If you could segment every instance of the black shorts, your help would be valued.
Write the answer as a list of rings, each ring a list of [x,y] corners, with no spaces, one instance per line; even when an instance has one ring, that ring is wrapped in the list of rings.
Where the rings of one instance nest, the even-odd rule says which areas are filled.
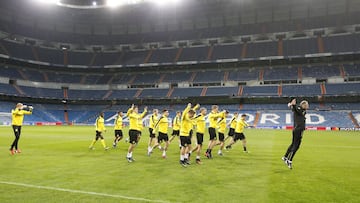
[[[123,137],[123,133],[122,130],[115,130],[115,137],[121,137],[122,138]]]
[[[96,131],[96,135],[95,139],[98,140],[100,137],[100,139],[104,139],[102,135],[102,132],[100,131]]]
[[[129,142],[132,144],[136,144],[138,141],[138,139],[140,135],[140,131],[136,130],[129,130]]]
[[[204,134],[202,133],[196,133],[197,140],[197,144],[200,145],[204,144],[203,143],[203,140]]]
[[[209,129],[208,127],[209,137],[210,135],[210,140],[216,140],[217,139],[216,130],[215,128],[210,127]]]
[[[230,128],[228,134],[228,136],[232,136],[230,137],[234,136],[235,132],[235,129],[234,128]]]
[[[237,140],[241,140],[245,139],[245,135],[242,133],[236,133],[235,131],[234,138],[235,143]]]
[[[218,135],[220,143],[221,142],[225,141],[224,140],[224,133],[220,133],[219,131]]]
[[[149,128],[149,134],[150,138],[155,138],[155,134],[153,132],[153,128]]]
[[[173,136],[179,136],[180,134],[180,130],[173,130],[172,135]]]
[[[186,146],[191,145],[191,137],[189,136],[180,136],[180,140],[182,148],[183,147],[188,147]]]
[[[158,138],[156,139],[158,139],[158,143],[162,143],[163,141],[167,142],[169,139],[167,134],[159,132],[158,134]]]

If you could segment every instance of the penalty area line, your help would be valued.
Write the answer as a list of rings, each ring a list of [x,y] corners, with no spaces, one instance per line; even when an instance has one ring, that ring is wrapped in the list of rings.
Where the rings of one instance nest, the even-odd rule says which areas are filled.
[[[155,200],[143,198],[133,197],[128,196],[111,194],[95,192],[78,190],[67,189],[65,188],[61,188],[46,186],[35,185],[23,183],[13,182],[4,181],[0,181],[0,184],[4,184],[8,185],[19,186],[30,188],[40,189],[58,191],[72,193],[78,194],[82,194],[98,196],[109,197],[122,199],[138,201],[149,202],[168,203],[169,203],[169,201],[159,200]]]

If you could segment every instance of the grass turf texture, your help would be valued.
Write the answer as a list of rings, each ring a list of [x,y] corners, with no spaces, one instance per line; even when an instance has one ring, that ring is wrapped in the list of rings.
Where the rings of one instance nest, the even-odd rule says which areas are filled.
[[[96,143],[95,150],[89,152],[88,147],[95,134],[93,127],[80,127],[76,126],[62,127],[45,127],[23,126],[20,144],[22,154],[9,155],[8,147],[13,139],[12,129],[8,127],[1,127],[0,142],[0,202],[144,202],[140,200],[125,199],[119,196],[142,198],[150,200],[161,200],[167,202],[222,202],[360,202],[360,195],[360,136],[359,132],[305,131],[302,145],[294,160],[293,170],[289,170],[280,159],[291,140],[291,131],[279,130],[258,130],[250,129],[245,131],[248,143],[249,154],[244,154],[240,143],[235,144],[232,150],[225,152],[223,158],[216,155],[218,147],[213,151],[214,156],[213,160],[208,160],[202,155],[203,165],[193,164],[187,168],[182,168],[178,162],[179,158],[179,150],[177,142],[171,143],[167,159],[162,159],[159,150],[155,150],[150,158],[146,154],[148,135],[146,129],[134,153],[135,163],[128,163],[125,158],[128,145],[123,139],[117,148],[104,151],[100,143]],[[82,194],[47,189],[4,184],[5,181],[32,185],[102,193],[116,196],[102,196],[91,194]],[[113,133],[110,129],[104,134],[107,145],[111,146],[113,138]],[[205,135],[205,144],[207,145],[208,135]],[[127,136],[127,129],[123,133]],[[196,156],[192,155],[192,161]]]

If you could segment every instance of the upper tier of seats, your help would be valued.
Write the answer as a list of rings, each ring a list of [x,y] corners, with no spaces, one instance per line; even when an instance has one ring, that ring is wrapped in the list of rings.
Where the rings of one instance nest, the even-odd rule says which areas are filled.
[[[222,96],[261,97],[273,96],[273,97],[314,96],[326,95],[330,96],[335,95],[360,95],[360,83],[342,83],[340,84],[323,84],[303,85],[299,84],[287,85],[274,85],[246,86],[224,87],[199,87],[177,88],[172,88],[168,89],[164,88],[135,88],[125,89],[103,90],[83,90],[67,89],[66,94],[70,100],[107,100],[118,99],[122,100],[133,99],[139,99],[150,98],[154,99],[167,98],[181,98],[207,96]],[[65,90],[59,89],[53,89],[41,87],[32,87],[3,84],[0,83],[0,90],[1,94],[9,95],[33,97],[34,98],[53,98],[60,99],[64,98]]]
[[[9,67],[5,66],[0,68],[0,77],[4,77],[17,80],[18,79],[29,81],[44,82],[66,83],[79,84],[121,84],[134,85],[168,83],[172,83],[187,82],[196,84],[205,83],[218,84],[229,81],[272,81],[281,81],[285,83],[288,81],[300,81],[305,78],[326,79],[333,77],[344,78],[356,78],[360,77],[360,64],[342,64],[332,65],[327,64],[323,65],[313,65],[286,67],[264,67],[223,70],[202,70],[184,71],[178,70],[175,72],[165,70],[162,72],[152,72],[132,73],[126,72],[82,73],[62,70],[62,71],[38,69]]]
[[[52,49],[27,45],[16,42],[12,42],[4,40],[0,40],[0,53],[7,55],[14,58],[45,62],[64,66],[68,65],[97,66],[115,65],[130,66],[151,63],[170,63],[192,61],[198,62],[207,61],[214,61],[224,59],[244,59],[275,56],[305,56],[306,54],[327,53],[360,52],[360,34],[352,34],[332,36],[326,36],[319,38],[299,38],[279,40],[261,41],[253,41],[248,43],[207,46],[180,48],[174,48],[143,50],[101,52],[79,51]]]

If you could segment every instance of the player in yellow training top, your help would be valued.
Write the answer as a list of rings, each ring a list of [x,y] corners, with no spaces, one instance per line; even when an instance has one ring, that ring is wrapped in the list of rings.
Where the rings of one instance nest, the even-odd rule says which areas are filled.
[[[120,111],[119,110],[117,117],[115,119],[114,124],[114,128],[115,138],[113,143],[113,147],[115,148],[117,147],[117,143],[123,138],[123,134],[122,130],[123,126],[123,113]]]
[[[155,124],[158,122],[158,109],[153,109],[153,113],[150,117],[149,124],[149,138],[148,147],[148,151],[151,150],[152,147],[151,147],[153,143],[153,140],[155,140],[155,136],[156,138],[154,131]]]
[[[148,149],[148,157],[156,147],[160,147],[158,148],[163,151],[162,156],[164,158],[166,158],[166,152],[168,148],[169,144],[168,131],[169,122],[168,118],[169,114],[169,111],[165,109],[165,110],[162,111],[162,115],[154,127],[154,131],[156,131],[158,132],[158,136],[156,142],[154,146],[153,145],[149,151]],[[161,147],[161,143],[163,142],[165,143],[165,147]]]
[[[237,121],[236,121],[238,117],[238,112],[235,112],[233,115],[232,119],[230,121],[230,125],[229,123],[230,129],[229,127],[228,135],[225,139],[225,141],[230,138],[233,138],[235,131],[235,129]]]
[[[143,127],[142,120],[146,114],[147,112],[147,107],[145,107],[143,113],[141,114],[138,113],[138,107],[134,105],[132,105],[129,109],[127,113],[127,117],[129,118],[129,140],[130,144],[126,158],[129,161],[127,162],[131,162],[135,161],[132,156],[134,148],[135,148],[139,140],[141,135],[141,131]]]
[[[225,111],[225,114],[224,114],[219,118],[218,123],[218,132],[219,142],[218,144],[220,145],[220,149],[218,151],[218,155],[223,156],[222,151],[224,147],[224,140],[226,128],[226,118],[229,112],[227,111]]]
[[[18,143],[20,138],[21,132],[21,128],[23,123],[24,115],[31,115],[33,110],[33,107],[24,105],[22,103],[18,103],[15,108],[11,111],[12,115],[12,127],[14,132],[15,138],[10,148],[10,152],[12,156],[13,155],[16,153],[21,153],[21,151],[18,147]]]
[[[207,109],[205,108],[200,108],[199,112],[201,113],[195,116],[196,126],[196,130],[197,146],[191,151],[193,152],[197,151],[196,159],[196,163],[198,164],[202,164],[200,157],[201,152],[203,144],[203,138],[205,133],[206,127],[206,123],[205,118],[207,111]]]
[[[180,131],[181,119],[181,113],[182,112],[178,111],[177,110],[175,118],[173,119],[172,126],[173,130],[172,132],[172,136],[169,141],[170,144],[172,141],[175,137],[180,135]],[[181,149],[180,139],[179,141],[179,146]]]
[[[231,149],[231,147],[235,142],[236,144],[237,140],[242,140],[243,150],[246,154],[248,152],[246,146],[246,138],[243,132],[244,132],[244,128],[249,126],[246,120],[247,115],[246,114],[242,114],[240,119],[238,120],[236,125],[235,132],[234,136],[230,143],[226,146],[226,149]]]
[[[98,139],[101,139],[101,143],[106,151],[107,149],[108,151],[109,147],[107,147],[103,136],[102,135],[103,132],[106,132],[106,130],[104,122],[104,114],[105,113],[101,112],[96,120],[96,124],[95,122],[96,128],[96,134],[95,138],[92,142],[89,147],[89,149],[93,150],[94,148],[95,150],[94,145]]]
[[[180,164],[185,167],[190,164],[189,159],[189,154],[191,150],[191,139],[193,126],[196,124],[194,119],[195,111],[194,109],[197,109],[200,105],[196,105],[193,110],[192,108],[191,110],[191,103],[189,103],[183,112],[181,117],[180,138],[181,145],[180,156]]]
[[[219,108],[217,105],[213,105],[212,108],[211,112],[208,115],[209,122],[209,126],[208,130],[210,138],[210,141],[208,145],[208,149],[206,151],[205,156],[208,158],[212,158],[212,151],[213,147],[217,144],[216,141],[217,138],[216,129],[218,125],[218,119],[224,116],[225,112],[226,111],[219,112]]]

